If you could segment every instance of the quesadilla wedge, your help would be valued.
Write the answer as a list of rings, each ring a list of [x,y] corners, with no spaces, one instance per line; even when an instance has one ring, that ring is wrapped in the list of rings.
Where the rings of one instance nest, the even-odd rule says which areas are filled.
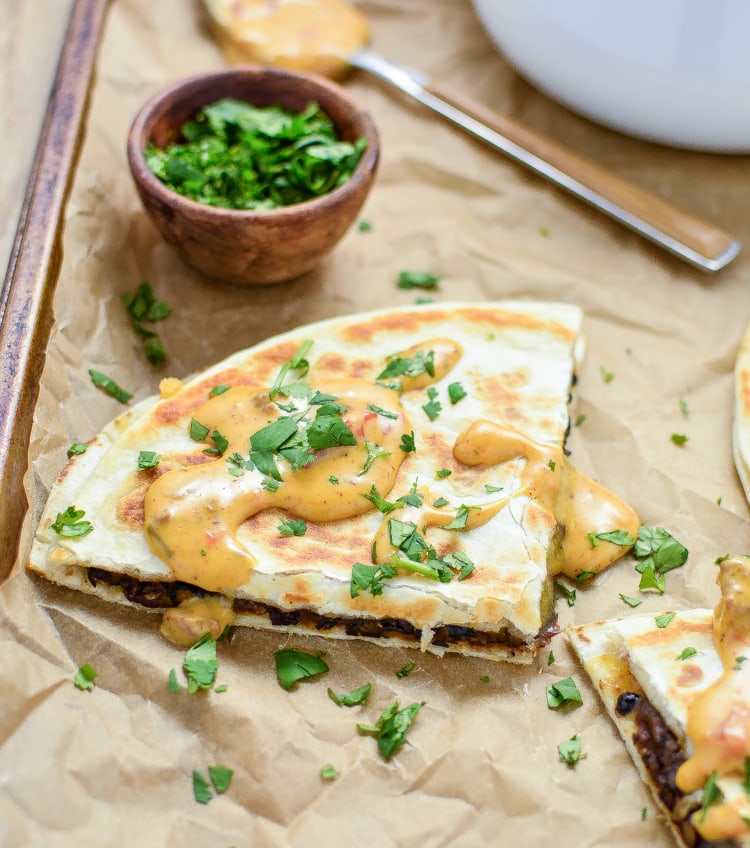
[[[668,822],[678,843],[686,848],[750,846],[750,557],[733,557],[721,561],[718,580],[723,596],[715,610],[698,609],[660,615],[642,614],[569,628],[566,635],[592,681],[643,779]]]
[[[160,397],[145,400],[113,422],[65,467],[51,491],[31,552],[28,568],[54,582],[114,601],[163,612],[162,632],[173,641],[189,645],[204,632],[220,633],[229,624],[346,637],[527,662],[555,631],[553,576],[596,572],[625,553],[637,533],[638,519],[630,508],[594,481],[575,471],[563,452],[574,371],[581,349],[579,309],[556,303],[507,302],[486,305],[452,304],[393,309],[325,321],[298,329],[236,354],[187,381],[163,380]],[[592,544],[588,535],[623,530],[626,539]]]

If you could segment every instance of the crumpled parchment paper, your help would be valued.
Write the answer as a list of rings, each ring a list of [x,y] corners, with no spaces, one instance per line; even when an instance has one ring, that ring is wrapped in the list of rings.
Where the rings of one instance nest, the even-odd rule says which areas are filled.
[[[185,655],[158,636],[158,616],[116,608],[30,579],[22,567],[38,511],[71,443],[90,437],[122,409],[92,386],[86,369],[97,367],[140,398],[154,392],[163,375],[185,376],[238,349],[309,320],[414,301],[416,293],[395,287],[400,269],[430,270],[442,276],[436,299],[479,301],[517,297],[569,301],[584,307],[587,354],[577,388],[577,412],[586,416],[569,441],[574,463],[629,501],[646,523],[665,527],[691,550],[686,566],[667,575],[666,594],[641,594],[630,556],[578,592],[575,607],[557,600],[561,625],[629,613],[619,593],[644,599],[639,612],[714,605],[716,556],[750,551],[750,514],[731,461],[732,370],[735,352],[750,314],[750,252],[714,278],[687,268],[363,74],[344,83],[371,111],[383,136],[380,175],[361,215],[373,225],[369,233],[353,228],[318,269],[288,284],[256,289],[219,286],[183,265],[141,210],[126,166],[125,140],[130,121],[147,98],[172,80],[224,64],[194,5],[178,0],[119,0],[111,8],[103,40],[87,136],[66,218],[64,261],[55,300],[55,322],[39,397],[26,484],[32,507],[21,533],[21,562],[0,590],[0,843],[4,846],[400,846],[555,845],[559,848],[667,846],[672,842],[604,712],[561,636],[527,669],[470,659],[271,633],[237,632],[219,647],[221,693],[169,693],[166,680]],[[510,114],[750,242],[750,171],[746,157],[720,157],[656,147],[591,124],[544,97],[515,74],[486,38],[469,3],[462,0],[362,0],[376,49]],[[146,279],[175,309],[158,328],[170,358],[165,370],[150,367],[120,301]],[[404,746],[388,764],[355,724],[372,722],[396,698],[403,704],[425,701]],[[285,693],[275,679],[274,652],[284,646],[325,653],[331,672]],[[193,799],[192,773],[217,763],[235,769],[230,790],[203,806]],[[577,710],[551,712],[546,705],[545,686],[572,674],[585,700]],[[325,690],[349,691],[369,681],[374,685],[367,707],[337,708]],[[557,745],[578,733],[586,756],[573,770],[558,760]],[[74,688],[73,673],[85,662],[98,671],[93,692]],[[323,782],[319,769],[330,762],[341,776]],[[417,666],[407,678],[395,675],[411,659]],[[689,437],[682,448],[671,442],[673,432]]]

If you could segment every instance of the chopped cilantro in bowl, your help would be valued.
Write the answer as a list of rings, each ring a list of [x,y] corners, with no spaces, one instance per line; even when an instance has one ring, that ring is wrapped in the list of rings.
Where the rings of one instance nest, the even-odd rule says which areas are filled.
[[[150,141],[143,151],[148,168],[169,188],[194,201],[217,207],[241,210],[271,209],[294,205],[326,194],[350,179],[367,145],[365,136],[349,143],[340,139],[330,118],[316,101],[310,101],[302,112],[296,113],[279,105],[257,107],[234,98],[223,98],[202,108],[193,119],[187,121],[181,126],[180,140],[160,148]]]
[[[143,208],[166,241],[194,268],[210,278],[239,285],[264,285],[292,280],[311,270],[328,255],[357,219],[376,176],[380,156],[379,133],[371,115],[340,85],[316,76],[271,67],[243,66],[199,74],[175,83],[150,99],[135,116],[128,135],[127,159]]]

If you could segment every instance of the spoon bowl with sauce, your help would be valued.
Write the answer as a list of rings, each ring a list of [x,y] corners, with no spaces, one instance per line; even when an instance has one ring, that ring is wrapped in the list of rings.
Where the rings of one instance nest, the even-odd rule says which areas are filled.
[[[137,115],[130,129],[127,145],[128,162],[142,203],[158,230],[188,264],[213,278],[240,285],[263,285],[291,280],[310,270],[330,253],[355,220],[375,179],[379,158],[379,135],[371,116],[340,85],[318,76],[275,68],[243,67],[202,74],[178,82],[150,99]],[[249,104],[255,111],[249,118],[263,122],[266,108],[283,109],[286,117],[274,112],[273,121],[292,122],[292,117],[314,113],[318,127],[327,115],[335,133],[328,150],[336,146],[348,161],[360,156],[348,172],[342,168],[340,175],[318,180],[315,165],[309,166],[308,184],[321,192],[308,199],[288,201],[288,186],[276,191],[276,197],[232,208],[228,196],[212,196],[202,201],[180,193],[156,175],[151,158],[192,133],[191,124],[210,125],[206,107],[223,109],[226,103],[231,110]],[[314,146],[319,146],[319,135],[311,135],[309,141],[303,136],[297,143],[293,156],[315,157]],[[185,160],[177,157],[164,167],[168,174],[185,173]],[[236,119],[239,137],[245,137],[250,131],[244,117]],[[184,184],[199,184],[208,177],[205,172],[191,175]],[[328,167],[322,152],[319,165]]]

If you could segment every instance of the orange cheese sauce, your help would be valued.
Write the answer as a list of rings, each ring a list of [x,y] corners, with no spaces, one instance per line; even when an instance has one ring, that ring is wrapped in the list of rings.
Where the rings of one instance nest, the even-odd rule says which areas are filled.
[[[176,578],[212,591],[241,586],[248,580],[256,559],[235,538],[241,522],[262,510],[276,506],[310,522],[331,521],[356,516],[373,508],[365,496],[374,484],[380,493],[390,492],[405,453],[400,450],[401,436],[411,431],[395,391],[369,382],[352,379],[329,383],[319,389],[336,396],[347,409],[342,415],[357,441],[355,446],[337,446],[319,451],[314,462],[293,472],[285,460],[276,461],[283,480],[274,491],[264,487],[264,475],[254,469],[239,476],[230,475],[225,458],[235,452],[247,456],[250,435],[280,418],[279,408],[268,400],[268,393],[245,387],[236,387],[210,400],[193,416],[211,431],[217,430],[230,443],[223,457],[213,461],[164,473],[148,488],[145,501],[145,532],[152,551],[169,565]],[[367,472],[363,472],[368,457],[367,442],[383,451]],[[370,404],[395,413],[395,420],[369,410]],[[336,486],[329,481],[332,475],[340,481]]]
[[[233,64],[255,63],[335,77],[341,77],[348,68],[348,58],[369,41],[370,31],[366,18],[345,0],[205,0],[205,5],[217,32],[226,59]]]
[[[744,779],[746,759],[750,757],[750,557],[732,557],[721,562],[718,580],[723,595],[715,610],[713,624],[713,641],[724,668],[723,674],[714,684],[699,694],[689,707],[686,731],[694,752],[677,771],[676,781],[679,790],[688,793],[701,788],[712,773]],[[704,838],[710,841],[731,837],[748,831],[748,826],[741,820],[750,818],[750,798],[742,797],[727,803],[719,803],[709,808],[704,817],[699,813],[693,817],[693,823]]]
[[[536,499],[552,510],[558,523],[564,528],[564,538],[557,570],[573,579],[585,571],[598,573],[624,554],[627,548],[603,540],[593,547],[588,535],[623,529],[635,540],[639,526],[639,519],[633,510],[609,491],[575,469],[565,456],[562,449],[537,443],[511,428],[492,421],[480,420],[469,426],[458,438],[454,446],[454,458],[467,465],[493,465],[520,457],[527,462],[522,472],[523,488],[513,496],[524,494]],[[475,525],[490,519],[508,500],[496,507],[470,514]]]

